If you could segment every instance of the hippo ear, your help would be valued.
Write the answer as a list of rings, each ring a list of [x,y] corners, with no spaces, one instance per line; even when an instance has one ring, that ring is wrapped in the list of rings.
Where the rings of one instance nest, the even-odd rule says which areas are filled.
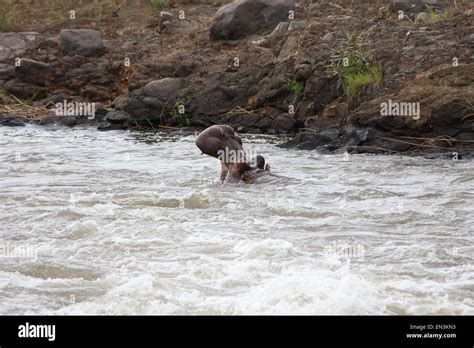
[[[225,132],[224,127],[219,127],[219,133],[221,137],[224,137],[225,136]]]

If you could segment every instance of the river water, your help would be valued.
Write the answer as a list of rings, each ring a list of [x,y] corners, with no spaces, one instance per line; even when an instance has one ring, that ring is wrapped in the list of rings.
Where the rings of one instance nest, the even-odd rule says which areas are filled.
[[[244,136],[244,146],[265,155],[279,179],[257,185],[221,184],[218,180],[220,165],[215,159],[200,155],[194,144],[194,135],[178,136],[84,129],[52,129],[29,126],[20,128],[0,128],[0,314],[474,314],[474,242],[474,162],[389,156],[345,155],[322,156],[312,151],[285,150],[274,146],[278,139]]]

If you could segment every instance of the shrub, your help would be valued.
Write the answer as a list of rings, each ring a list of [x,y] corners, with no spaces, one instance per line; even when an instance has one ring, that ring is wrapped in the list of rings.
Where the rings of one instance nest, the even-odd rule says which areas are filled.
[[[158,9],[162,10],[165,6],[165,0],[151,0],[151,2],[152,6]]]
[[[378,84],[382,78],[382,69],[379,63],[370,64],[366,53],[361,44],[358,36],[349,32],[345,32],[346,38],[344,45],[333,54],[332,61],[330,66],[334,75],[338,77],[338,90],[348,97],[352,101],[358,98],[363,88],[372,84]]]
[[[184,113],[182,111],[183,106],[184,107],[185,103],[184,99],[180,97],[178,98],[177,98],[175,102],[174,107],[171,113],[171,122],[179,126],[189,126],[190,124],[190,120],[188,116]]]
[[[298,81],[294,79],[288,81],[285,87],[285,90],[290,93],[296,98],[294,99],[299,99],[304,93],[305,87],[303,83]]]

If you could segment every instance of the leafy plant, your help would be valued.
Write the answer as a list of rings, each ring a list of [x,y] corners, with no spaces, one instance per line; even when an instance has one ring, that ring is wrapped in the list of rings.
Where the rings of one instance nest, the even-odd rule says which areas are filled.
[[[184,99],[180,97],[178,97],[175,102],[174,107],[171,113],[171,120],[173,124],[177,124],[179,126],[189,126],[190,124],[190,120],[188,116],[183,112],[185,103]]]
[[[359,37],[355,34],[345,31],[346,40],[343,46],[336,51],[333,55],[330,67],[334,75],[338,77],[338,90],[349,97],[350,101],[358,98],[363,88],[372,84],[378,84],[382,78],[382,69],[380,63],[370,64],[366,53],[362,46]]]
[[[165,0],[150,0],[153,7],[154,7],[161,10],[164,8],[166,3]]]
[[[285,86],[285,90],[290,93],[296,98],[294,99],[299,99],[304,93],[305,87],[304,83],[301,82],[294,79],[290,79]]]

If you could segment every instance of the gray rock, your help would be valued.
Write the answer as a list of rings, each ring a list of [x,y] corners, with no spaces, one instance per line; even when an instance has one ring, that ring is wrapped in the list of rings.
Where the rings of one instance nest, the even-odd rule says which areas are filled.
[[[25,40],[26,38],[27,43],[30,42],[34,42],[38,41],[38,40],[41,36],[41,34],[37,32],[19,32],[18,35],[22,36]]]
[[[105,53],[106,48],[99,32],[95,30],[87,29],[65,29],[60,32],[59,40],[61,49],[65,55],[78,55],[88,57],[99,56]]]
[[[286,60],[291,58],[291,57],[295,56],[299,46],[300,45],[302,40],[302,36],[299,33],[295,32],[291,32],[281,49],[278,56],[278,62],[282,63]]]
[[[244,126],[251,127],[255,126],[260,119],[261,119],[261,115],[257,114],[251,114],[243,116],[239,123]]]
[[[313,74],[313,70],[309,64],[300,64],[295,67],[295,76],[296,80],[301,81],[305,81],[309,79]]]
[[[25,98],[29,99],[32,98],[36,100],[46,97],[46,88],[25,82],[16,78],[8,81],[4,86],[5,90],[19,98]]]
[[[171,99],[175,99],[182,84],[182,80],[175,78],[165,78],[158,80],[152,81],[143,87],[143,93],[145,97],[150,97],[158,99],[163,102]]]
[[[160,22],[162,23],[166,21],[171,21],[173,17],[173,14],[169,12],[163,11],[161,11],[160,14]]]
[[[0,62],[5,62],[10,58],[12,49],[9,48],[0,43]]]
[[[279,23],[288,19],[289,11],[293,9],[294,5],[293,0],[237,0],[229,4],[222,6],[217,12],[210,29],[210,34],[213,39],[222,40],[229,40],[240,39],[248,35],[273,28]]]
[[[1,126],[16,127],[21,126],[25,126],[25,123],[23,119],[19,117],[11,115],[0,115],[0,124]]]
[[[101,118],[99,119],[105,118],[105,116],[112,110],[107,109],[102,103],[96,103],[95,106],[95,118]]]
[[[305,133],[299,133],[293,138],[284,143],[279,145],[280,147],[285,148],[296,148],[302,150],[313,150],[317,149],[322,152],[324,152],[324,147],[334,142],[335,137],[333,134],[322,132],[317,134],[315,133],[303,132]]]
[[[44,86],[46,81],[52,77],[52,70],[49,64],[41,62],[26,58],[23,58],[20,65],[15,68],[15,76],[23,81],[35,84]]]
[[[22,36],[18,34],[14,33],[6,33],[8,34],[3,34],[1,35],[1,39],[2,45],[3,45],[13,50],[23,49],[27,47],[26,39]]]
[[[333,42],[335,39],[335,35],[331,32],[332,33],[328,33],[323,36],[321,40],[324,42]]]
[[[11,61],[15,58],[20,58],[25,53],[27,49],[33,47],[40,36],[40,34],[36,32],[20,32],[18,33],[0,33],[0,63],[5,62]]]
[[[111,123],[115,123],[120,124],[124,123],[130,120],[131,116],[127,113],[123,111],[122,111],[113,110],[108,112],[105,118],[105,121],[107,121]]]
[[[62,125],[68,127],[73,127],[77,124],[77,120],[76,117],[72,116],[62,116],[50,115],[43,118],[40,122],[40,124],[45,126],[50,125]]]
[[[360,145],[368,140],[371,129],[365,128],[350,124],[348,124],[339,129],[323,130],[325,131],[308,133],[306,132],[297,134],[294,138],[280,145],[282,148],[291,148],[295,147],[299,149],[308,150],[313,150],[315,149],[322,153],[329,153],[346,147],[347,146],[352,147]]]
[[[280,22],[273,31],[270,35],[270,38],[273,40],[277,40],[281,39],[285,35],[288,30],[289,26],[289,23],[287,22]]]
[[[278,132],[288,132],[294,126],[295,122],[294,118],[287,114],[281,114],[272,122],[271,129],[272,129]]]
[[[0,80],[8,80],[12,78],[13,78],[15,68],[14,67],[14,66],[4,64],[0,64]]]
[[[128,128],[128,125],[122,124],[117,124],[105,121],[100,123],[97,129],[100,131],[123,130]]]
[[[0,33],[0,63],[5,62],[14,58],[19,57],[29,48],[33,47],[40,36],[40,34],[36,32],[20,32],[18,33]]]
[[[430,6],[435,7],[439,4],[437,0],[392,0],[392,6],[395,10],[399,11],[414,12],[420,12],[426,10],[426,6]]]
[[[288,31],[304,30],[306,26],[306,21],[304,20],[300,20],[302,21],[294,21],[290,22],[288,29]]]
[[[114,101],[115,110],[127,112],[138,124],[150,125],[148,123],[160,123],[164,112],[173,108],[182,86],[182,80],[178,78],[165,78],[159,80],[151,81],[143,87],[128,93],[128,94],[117,97]]]
[[[12,59],[19,55],[19,53],[23,53],[27,46],[26,39],[20,35],[15,33],[7,33],[5,34],[0,34],[0,62],[5,62],[10,59]]]

